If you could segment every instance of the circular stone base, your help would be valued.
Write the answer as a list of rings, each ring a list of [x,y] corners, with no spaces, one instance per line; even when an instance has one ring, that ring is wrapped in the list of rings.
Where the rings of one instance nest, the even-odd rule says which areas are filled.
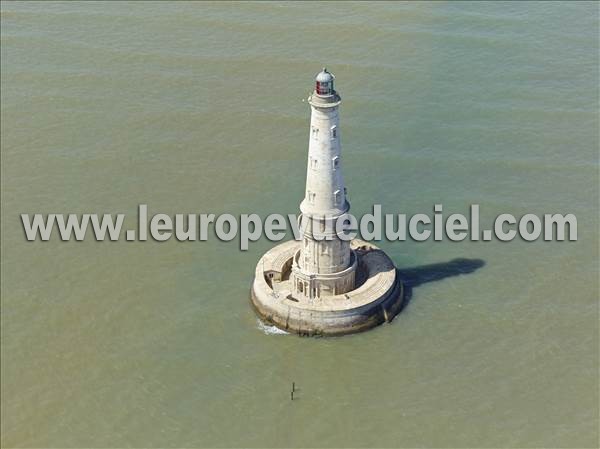
[[[258,262],[251,291],[251,301],[260,318],[286,331],[308,336],[317,335],[341,335],[363,331],[374,327],[386,321],[390,322],[402,307],[404,294],[402,283],[390,258],[376,246],[364,241],[356,239],[350,244],[358,258],[358,264],[355,289],[344,294],[310,299],[299,296],[295,298],[289,277],[291,270],[293,256],[300,246],[301,242],[289,241],[272,248]]]

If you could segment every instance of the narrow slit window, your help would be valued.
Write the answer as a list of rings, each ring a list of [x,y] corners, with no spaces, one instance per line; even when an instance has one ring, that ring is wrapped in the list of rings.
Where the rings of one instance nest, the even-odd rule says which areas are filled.
[[[332,126],[331,129],[331,139],[336,139],[337,137],[337,126]]]
[[[340,204],[341,200],[341,192],[340,190],[336,190],[334,193],[335,204],[338,205]]]
[[[336,156],[332,158],[332,166],[333,170],[337,170],[339,167],[339,163],[340,159],[339,156]]]

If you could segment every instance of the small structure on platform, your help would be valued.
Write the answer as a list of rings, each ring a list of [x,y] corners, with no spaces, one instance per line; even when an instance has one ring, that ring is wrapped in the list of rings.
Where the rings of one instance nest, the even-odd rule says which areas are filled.
[[[258,262],[251,292],[252,305],[263,319],[284,330],[304,335],[338,335],[362,331],[392,319],[401,308],[403,293],[402,283],[390,258],[376,246],[358,239],[348,241],[336,225],[338,220],[345,220],[350,208],[342,174],[339,117],[340,97],[334,88],[334,75],[324,69],[316,77],[314,91],[308,100],[311,107],[311,117],[305,198],[300,204],[302,240],[285,242],[269,250]]]

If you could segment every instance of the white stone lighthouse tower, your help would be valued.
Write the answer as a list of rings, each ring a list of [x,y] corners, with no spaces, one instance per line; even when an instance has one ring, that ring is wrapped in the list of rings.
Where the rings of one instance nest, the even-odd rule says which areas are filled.
[[[273,247],[262,256],[256,266],[251,292],[251,303],[260,317],[284,330],[304,335],[338,335],[362,331],[391,320],[402,308],[404,295],[402,283],[390,258],[374,244],[357,239],[348,241],[336,233],[336,222],[345,220],[350,207],[342,174],[339,116],[340,97],[334,89],[334,76],[324,68],[316,77],[314,91],[309,99],[311,110],[310,131],[305,196],[300,205],[301,215],[300,223],[301,241],[292,240]]]
[[[302,244],[294,258],[292,269],[292,279],[294,291],[297,295],[312,299],[346,293],[354,288],[356,265],[356,258],[351,250],[349,241],[340,239],[335,231],[335,221],[344,217],[350,207],[346,197],[346,190],[342,173],[339,121],[339,106],[342,100],[334,88],[334,76],[324,68],[316,77],[314,93],[309,97],[311,112],[309,147],[305,196],[300,206],[303,220],[303,231]]]

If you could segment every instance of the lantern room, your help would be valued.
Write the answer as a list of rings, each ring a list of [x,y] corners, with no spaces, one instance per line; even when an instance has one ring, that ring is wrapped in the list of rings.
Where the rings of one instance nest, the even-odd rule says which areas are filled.
[[[315,91],[317,95],[322,96],[329,96],[334,94],[334,76],[323,67],[323,70],[317,74],[315,81]]]

